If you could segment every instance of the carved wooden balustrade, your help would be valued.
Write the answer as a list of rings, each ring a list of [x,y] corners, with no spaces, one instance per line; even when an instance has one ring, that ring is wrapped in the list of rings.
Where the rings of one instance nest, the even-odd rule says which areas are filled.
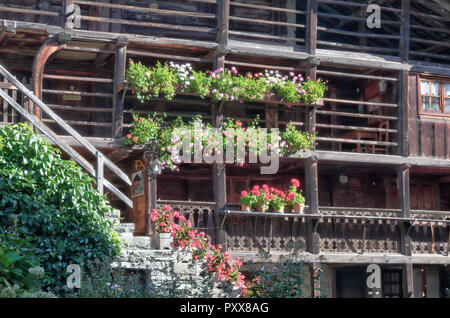
[[[169,205],[176,211],[177,211],[192,223],[193,228],[199,231],[205,232],[209,240],[212,241],[214,234],[214,217],[213,215],[215,203],[214,202],[198,201],[187,201],[165,200],[157,200],[157,208],[160,209],[164,208],[164,206]]]
[[[367,208],[319,207],[321,216],[318,222],[316,231],[319,236],[320,252],[326,253],[400,253],[401,242],[401,238],[398,219],[401,215],[401,210],[373,209]]]
[[[226,249],[230,252],[255,252],[259,253],[302,252],[306,251],[307,236],[306,215],[302,214],[298,214],[269,212],[252,212],[226,211],[221,214],[221,229],[225,231],[226,243]]]
[[[331,253],[356,254],[402,254],[402,239],[401,224],[405,222],[411,225],[405,236],[411,239],[412,254],[440,254],[447,255],[450,243],[449,229],[450,221],[450,213],[438,211],[412,211],[410,219],[403,217],[400,209],[351,208],[337,207],[319,207],[319,214],[308,214],[307,208],[304,214],[279,213],[271,212],[248,212],[233,210],[222,211],[220,218],[220,229],[224,231],[227,251],[237,253],[247,253],[262,254],[267,253],[282,254],[307,252],[311,243],[307,241],[309,237],[317,236],[318,253],[323,254]],[[308,227],[308,220],[313,220],[313,227]]]
[[[446,211],[411,210],[411,216],[416,219],[428,219],[428,221],[413,221],[409,233],[409,237],[411,238],[412,250],[412,254],[437,254],[448,255],[450,244],[450,222],[450,212]]]

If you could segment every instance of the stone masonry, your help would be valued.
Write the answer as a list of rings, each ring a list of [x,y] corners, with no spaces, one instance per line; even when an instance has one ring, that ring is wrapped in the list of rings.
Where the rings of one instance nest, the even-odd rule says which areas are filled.
[[[122,254],[117,258],[113,264],[114,267],[133,271],[144,275],[147,289],[156,289],[166,291],[161,297],[209,297],[218,298],[239,297],[240,291],[218,281],[215,276],[210,273],[203,262],[193,260],[192,255],[189,251],[175,249],[169,250],[157,250],[152,248],[151,238],[146,236],[133,236],[134,228],[134,223],[120,223],[120,211],[116,210],[111,214],[107,216],[114,220],[116,229],[120,236],[124,245]]]

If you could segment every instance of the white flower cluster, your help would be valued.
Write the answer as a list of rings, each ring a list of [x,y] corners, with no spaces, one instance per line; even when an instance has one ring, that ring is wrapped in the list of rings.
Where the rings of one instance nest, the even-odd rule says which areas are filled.
[[[195,78],[192,74],[192,67],[190,63],[182,64],[176,64],[172,62],[169,62],[169,66],[177,70],[178,76],[184,88],[188,87],[191,83],[190,81],[195,79]]]
[[[297,86],[297,90],[300,94],[306,92],[302,89],[301,89],[304,79],[301,74],[297,74],[297,75],[293,72],[289,72],[289,76],[285,75],[281,75],[277,70],[273,71],[274,70],[268,71],[266,68],[264,76],[266,80],[265,83],[268,84],[272,87],[279,85],[284,85],[289,82],[292,84],[296,84]]]

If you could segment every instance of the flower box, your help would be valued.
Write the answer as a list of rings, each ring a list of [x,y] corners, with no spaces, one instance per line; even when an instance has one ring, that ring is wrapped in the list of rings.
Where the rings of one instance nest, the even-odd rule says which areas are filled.
[[[173,247],[173,237],[172,233],[158,233],[154,236],[155,240],[155,248],[161,250],[171,250]]]

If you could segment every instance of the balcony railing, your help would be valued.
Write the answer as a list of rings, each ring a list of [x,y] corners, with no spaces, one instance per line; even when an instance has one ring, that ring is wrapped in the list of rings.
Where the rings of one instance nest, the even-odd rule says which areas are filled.
[[[449,31],[449,20],[444,6],[435,5],[432,0],[416,1],[390,1],[369,10],[368,4],[359,1],[319,0],[300,1],[288,0],[275,2],[271,1],[260,1],[256,4],[241,0],[208,0],[166,1],[125,0],[117,1],[87,0],[47,1],[16,0],[18,1],[1,1],[0,6],[0,19],[42,23],[64,27],[86,30],[217,42],[224,45],[229,40],[268,44],[267,49],[276,50],[286,46],[297,51],[311,50],[311,45],[319,49],[374,54],[391,57],[395,60],[411,60],[441,63],[447,63],[450,54]],[[370,17],[379,9],[379,18],[376,22]]]
[[[373,254],[400,255],[402,251],[402,236],[401,225],[403,221],[411,225],[410,229],[405,235],[411,239],[412,254],[433,254],[448,255],[450,226],[450,212],[438,211],[412,211],[412,216],[408,218],[402,217],[400,209],[359,208],[341,207],[326,207],[320,206],[318,214],[309,214],[307,208],[304,214],[253,212],[227,210],[221,212],[221,228],[226,234],[226,247],[228,251],[236,253],[264,254],[270,253],[283,254],[304,252],[308,251],[309,237],[314,241],[318,249],[318,253],[325,254]],[[314,227],[308,227],[308,220],[315,220]]]

